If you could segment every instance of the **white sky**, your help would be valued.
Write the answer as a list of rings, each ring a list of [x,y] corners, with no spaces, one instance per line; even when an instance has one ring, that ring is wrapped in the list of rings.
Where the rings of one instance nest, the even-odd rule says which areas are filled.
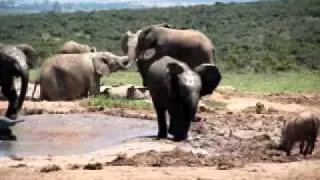
[[[60,2],[138,2],[136,3],[143,2],[170,2],[170,0],[57,0]],[[245,2],[256,1],[254,0],[216,0],[208,1],[208,0],[205,2],[217,2],[215,1],[222,2]],[[192,3],[199,1],[197,0],[172,0],[175,2],[194,2]],[[32,1],[36,1],[40,2],[44,0],[34,0]],[[53,0],[48,0],[51,1],[55,1]],[[202,2],[204,2],[203,0]]]

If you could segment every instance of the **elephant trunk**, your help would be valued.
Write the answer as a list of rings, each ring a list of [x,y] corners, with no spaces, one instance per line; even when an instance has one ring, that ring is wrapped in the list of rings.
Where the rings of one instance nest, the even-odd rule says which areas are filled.
[[[117,59],[116,60],[116,61],[118,65],[120,70],[125,70],[131,67],[133,63],[130,63],[129,57],[127,56],[121,56]]]
[[[21,75],[21,87],[20,94],[18,100],[18,107],[17,105],[18,110],[21,109],[22,106],[25,99],[28,87],[29,78],[29,74],[28,70],[25,70]]]
[[[136,62],[137,59],[139,59],[139,47],[138,49],[139,39],[140,34],[142,31],[141,29],[139,30],[134,34],[131,34],[127,44],[128,46],[128,51],[129,63],[127,63],[131,65]]]

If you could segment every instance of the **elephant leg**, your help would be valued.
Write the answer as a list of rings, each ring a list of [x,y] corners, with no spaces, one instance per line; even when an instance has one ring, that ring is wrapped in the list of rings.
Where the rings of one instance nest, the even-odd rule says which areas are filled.
[[[313,138],[307,141],[308,145],[305,151],[306,156],[308,154],[310,154],[311,155],[313,151],[315,146],[316,138]]]
[[[308,145],[305,147],[305,143],[306,142],[302,141],[300,143],[300,154],[304,154],[305,149],[307,149]],[[307,144],[308,144],[308,143],[307,142]]]
[[[291,151],[294,144],[294,142],[292,141],[288,142],[287,142],[285,151],[287,156],[290,156],[291,155]]]
[[[141,61],[143,60],[139,60],[138,62],[137,60],[137,69],[141,76],[142,80],[142,85],[145,87],[147,87],[146,81],[147,83],[147,77],[145,72],[144,71],[144,62]]]
[[[8,108],[6,112],[5,116],[11,119],[15,119],[17,118],[18,106],[18,97],[16,91],[14,87],[13,80],[13,78],[11,78],[7,83],[2,86],[2,91],[3,95],[7,98],[9,102],[8,104]]]
[[[169,128],[168,132],[175,137],[177,133],[177,128],[178,130],[179,125],[177,121],[177,117],[178,118],[174,108],[172,107],[174,106],[168,108],[168,109],[170,120]]]
[[[157,113],[158,125],[158,136],[159,140],[161,138],[167,138],[167,129],[166,118],[165,111],[166,113],[166,108],[160,107],[156,105],[155,104],[156,115]]]
[[[172,132],[173,137],[174,135],[174,140],[177,141],[181,141],[186,139],[185,132],[185,117],[184,113],[186,113],[181,104],[177,103],[172,103],[172,107],[173,106],[171,110],[170,120]]]

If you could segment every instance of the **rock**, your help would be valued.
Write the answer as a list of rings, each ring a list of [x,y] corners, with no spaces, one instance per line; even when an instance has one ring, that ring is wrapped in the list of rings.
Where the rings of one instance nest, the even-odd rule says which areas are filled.
[[[83,167],[83,169],[88,170],[99,170],[103,169],[102,164],[100,163],[90,163],[86,165]]]
[[[50,165],[48,165],[41,168],[40,171],[40,172],[44,172],[45,173],[57,171],[61,170],[61,169],[58,165],[54,164]]]
[[[66,168],[69,170],[76,170],[81,168],[81,165],[77,164],[68,164]]]
[[[112,86],[101,86],[100,91],[100,93],[105,95],[109,97],[116,97],[134,99],[146,99],[150,98],[149,92],[147,88],[142,86],[138,86],[130,84],[124,84],[126,85]]]
[[[113,86],[103,85],[101,86],[100,87],[100,94],[103,94],[109,96],[109,91],[112,87]]]
[[[255,108],[257,109],[255,109],[257,114],[266,114],[267,113],[267,109],[265,107],[263,103],[259,102],[257,102]]]

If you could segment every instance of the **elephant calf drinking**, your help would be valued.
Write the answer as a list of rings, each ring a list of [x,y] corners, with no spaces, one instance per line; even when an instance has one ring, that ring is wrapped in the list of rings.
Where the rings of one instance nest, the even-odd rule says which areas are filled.
[[[192,70],[190,68],[187,64],[168,56],[163,56],[163,57],[153,62],[148,66],[146,76],[148,76],[146,84],[150,91],[154,107],[156,111],[158,122],[158,138],[167,138],[167,128],[165,111],[169,111],[170,119],[169,133],[173,135],[175,141],[186,140],[191,121],[194,120],[199,100],[201,96],[212,93],[219,83],[221,79],[220,73],[216,66],[211,64],[203,64]],[[150,61],[146,61],[148,64]]]

